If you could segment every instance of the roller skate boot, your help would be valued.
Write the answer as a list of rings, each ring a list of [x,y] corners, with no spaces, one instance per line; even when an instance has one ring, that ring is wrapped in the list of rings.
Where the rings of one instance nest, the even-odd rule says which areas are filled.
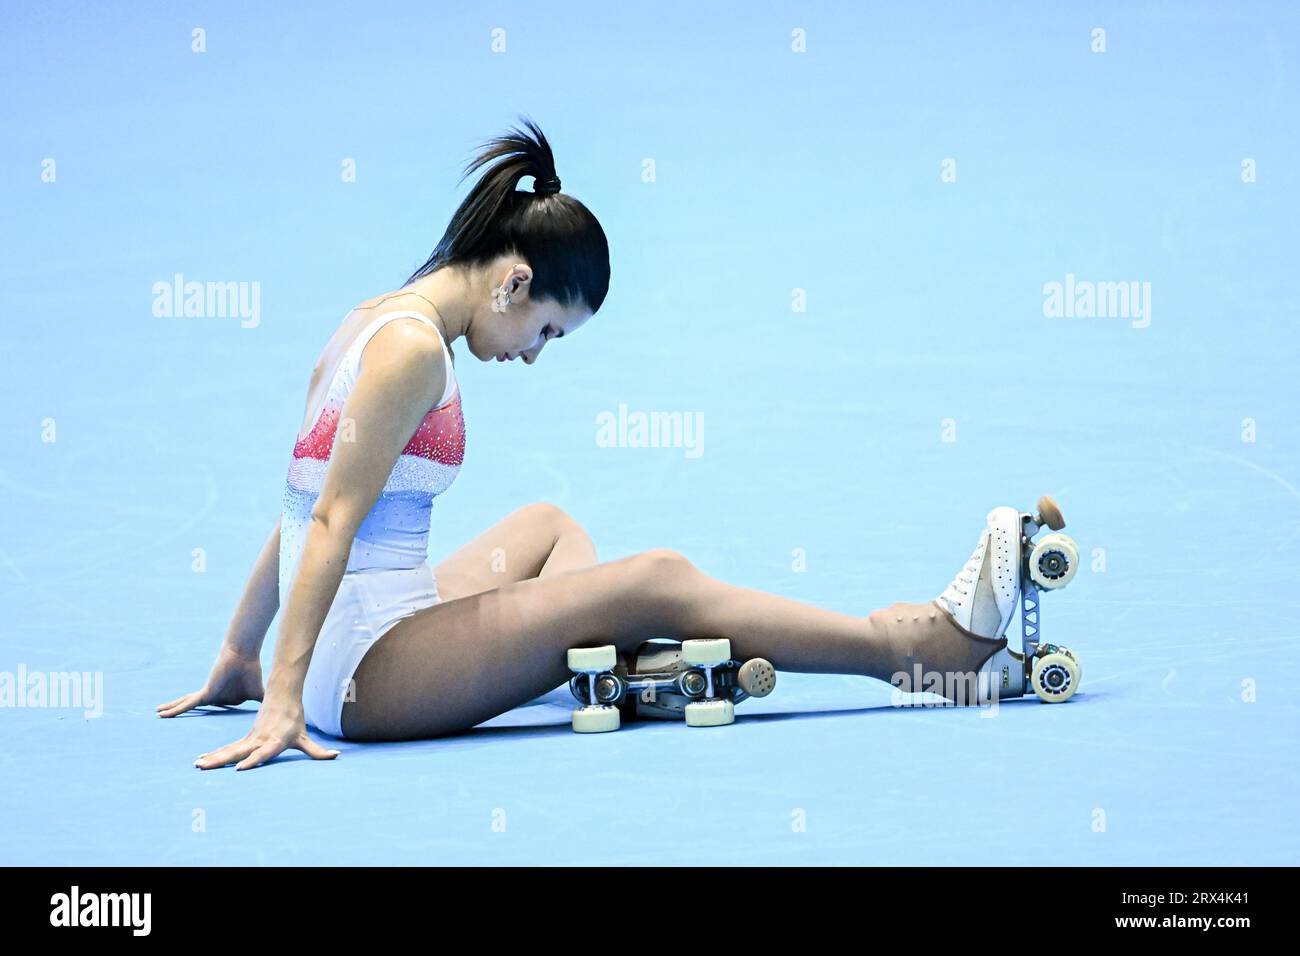
[[[975,633],[1003,635],[1019,604],[1021,621],[1021,649],[1001,648],[984,664],[980,676],[981,686],[997,692],[999,699],[1019,697],[1031,690],[1044,702],[1055,703],[1069,701],[1081,683],[1082,669],[1078,658],[1070,649],[1042,641],[1040,593],[1065,587],[1077,573],[1079,560],[1077,544],[1066,535],[1055,533],[1066,526],[1058,505],[1045,495],[1037,502],[1037,514],[1019,513],[1010,508],[999,508],[990,513],[978,547],[961,573],[938,600],[948,610],[958,624]],[[1044,527],[1052,532],[1033,540]]]

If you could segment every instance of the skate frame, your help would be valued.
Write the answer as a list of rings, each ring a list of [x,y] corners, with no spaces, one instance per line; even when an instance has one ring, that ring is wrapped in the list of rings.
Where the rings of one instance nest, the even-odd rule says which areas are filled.
[[[1020,603],[1021,647],[1019,651],[1012,650],[1010,644],[993,655],[982,670],[990,674],[989,680],[997,680],[996,687],[999,699],[1022,697],[1028,690],[1033,660],[1039,654],[1041,630],[1041,597],[1039,589],[1028,573],[1028,556],[1032,546],[1031,539],[1041,529],[1031,514],[1021,513],[1020,569]]]
[[[695,701],[727,699],[737,704],[749,697],[735,679],[742,661],[730,660],[711,666],[697,665],[682,673],[654,672],[626,675],[615,672],[579,673],[570,678],[570,691],[577,700],[584,703],[618,706],[628,702],[635,702],[637,715],[643,717],[680,718],[686,704]]]

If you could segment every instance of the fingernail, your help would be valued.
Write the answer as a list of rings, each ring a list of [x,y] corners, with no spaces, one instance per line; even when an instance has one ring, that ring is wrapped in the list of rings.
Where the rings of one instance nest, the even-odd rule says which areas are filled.
[[[334,749],[327,752],[335,756],[339,755],[342,752],[336,749]]]

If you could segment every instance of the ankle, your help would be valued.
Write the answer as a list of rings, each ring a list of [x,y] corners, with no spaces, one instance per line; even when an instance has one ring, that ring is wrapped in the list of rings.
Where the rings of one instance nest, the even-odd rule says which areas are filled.
[[[1006,645],[1005,639],[984,637],[973,633],[960,626],[939,603],[909,604],[900,602],[874,612],[866,618],[869,640],[875,648],[879,673],[872,674],[894,684],[896,675],[905,675],[908,682],[912,682],[917,671],[942,675],[966,675],[978,671],[995,652]]]

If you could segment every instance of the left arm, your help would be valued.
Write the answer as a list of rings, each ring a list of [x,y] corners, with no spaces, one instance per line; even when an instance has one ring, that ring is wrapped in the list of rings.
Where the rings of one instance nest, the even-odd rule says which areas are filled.
[[[339,751],[325,749],[307,735],[302,694],[312,655],[346,570],[357,529],[374,507],[403,450],[445,385],[442,345],[437,333],[410,320],[400,320],[383,327],[363,349],[359,374],[342,407],[339,420],[353,422],[348,439],[335,438],[320,491],[312,506],[310,521],[280,621],[273,663],[266,685],[266,697],[250,731],[242,739],[204,755],[194,764],[203,770],[235,763],[238,771],[267,764],[286,749],[297,748],[315,759],[332,759]]]

